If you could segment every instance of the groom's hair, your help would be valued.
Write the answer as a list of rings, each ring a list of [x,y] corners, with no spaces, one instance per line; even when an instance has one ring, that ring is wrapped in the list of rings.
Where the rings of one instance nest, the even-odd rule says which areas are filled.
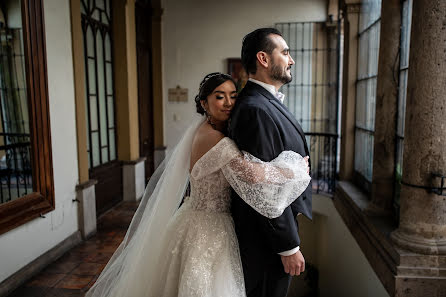
[[[257,70],[256,63],[256,56],[259,51],[263,51],[267,53],[267,54],[271,54],[276,46],[275,42],[270,38],[269,34],[274,34],[282,36],[282,33],[278,30],[274,28],[260,28],[246,35],[243,39],[241,54],[242,65],[248,74],[255,74]]]

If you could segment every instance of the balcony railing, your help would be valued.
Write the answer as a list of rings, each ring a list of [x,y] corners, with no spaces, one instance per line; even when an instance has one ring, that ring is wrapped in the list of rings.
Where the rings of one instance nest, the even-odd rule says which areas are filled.
[[[0,145],[0,183],[1,187],[0,196],[0,203],[4,203],[23,196],[32,192],[33,191],[32,184],[31,153],[30,134],[6,133],[0,133],[0,137],[3,141],[4,145]]]
[[[336,183],[337,162],[338,142],[339,137],[337,134],[329,133],[305,133],[309,147],[311,164],[312,185],[314,193],[318,193],[333,194]]]

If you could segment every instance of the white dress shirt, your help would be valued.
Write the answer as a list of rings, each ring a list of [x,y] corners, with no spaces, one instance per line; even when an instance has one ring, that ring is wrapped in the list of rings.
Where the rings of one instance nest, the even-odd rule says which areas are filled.
[[[252,78],[249,78],[248,80],[261,86],[271,93],[271,94],[283,104],[285,97],[285,96],[283,93],[276,91],[275,87],[272,85],[256,80]]]
[[[248,80],[261,86],[271,93],[273,96],[283,103],[283,102],[285,98],[284,94],[280,92],[277,92],[274,86],[257,80],[250,78]],[[289,256],[295,254],[301,248],[298,246],[290,250],[284,251],[277,254],[284,256]]]

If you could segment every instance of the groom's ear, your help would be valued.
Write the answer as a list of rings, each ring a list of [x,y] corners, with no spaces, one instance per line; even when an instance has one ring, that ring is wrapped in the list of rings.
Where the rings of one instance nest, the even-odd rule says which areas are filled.
[[[268,68],[268,67],[270,63],[270,59],[269,55],[265,52],[261,51],[259,51],[256,55],[257,60],[261,66],[265,67],[263,68]]]

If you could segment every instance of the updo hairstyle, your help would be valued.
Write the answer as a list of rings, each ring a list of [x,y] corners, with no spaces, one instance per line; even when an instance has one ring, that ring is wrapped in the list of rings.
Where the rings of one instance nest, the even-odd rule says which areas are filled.
[[[236,84],[232,77],[226,74],[216,72],[206,75],[200,84],[199,91],[198,95],[195,97],[196,109],[198,113],[204,115],[205,111],[201,104],[202,100],[206,101],[208,96],[220,85],[229,80]]]

